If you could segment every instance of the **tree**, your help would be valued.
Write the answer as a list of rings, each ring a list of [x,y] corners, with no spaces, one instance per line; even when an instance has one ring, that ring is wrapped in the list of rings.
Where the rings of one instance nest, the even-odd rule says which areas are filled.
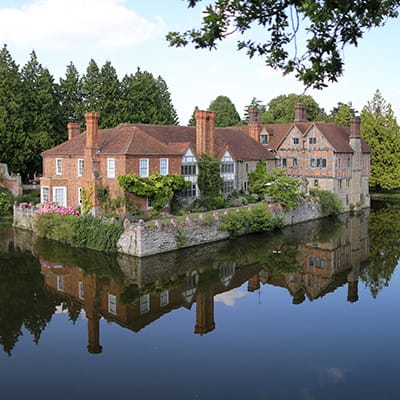
[[[215,120],[215,127],[223,127],[239,125],[241,121],[240,117],[234,105],[230,99],[226,96],[219,96],[211,102],[208,108],[209,111],[213,111],[216,113]]]
[[[98,66],[95,61],[91,59],[88,66],[86,70],[86,74],[82,78],[82,103],[79,109],[79,112],[83,119],[83,117],[86,112],[95,111],[99,111],[100,107],[99,100],[101,95],[99,87],[100,85],[100,70]]]
[[[179,121],[177,113],[172,103],[171,96],[169,92],[168,87],[164,79],[159,75],[157,79],[157,84],[159,92],[159,112],[158,123],[165,125],[178,125]]]
[[[268,103],[266,112],[262,113],[261,120],[262,123],[278,123],[293,122],[295,118],[295,105],[298,103],[304,103],[307,107],[307,119],[310,121],[325,119],[325,112],[311,96],[307,95],[299,95],[292,93],[287,95],[281,95],[274,98]]]
[[[329,116],[332,120],[334,122],[338,125],[343,126],[349,126],[350,124],[350,119],[356,115],[356,111],[353,107],[351,102],[348,102],[347,104],[339,102],[337,106],[333,108]]]
[[[5,44],[0,53],[0,162],[7,163],[10,171],[17,172],[24,170],[24,162],[25,152],[24,148],[23,121],[21,117],[23,91],[22,88],[20,72],[18,67],[12,58]]]
[[[77,122],[82,120],[83,116],[79,114],[79,107],[82,102],[82,85],[80,77],[78,72],[76,68],[72,62],[67,66],[65,78],[60,78],[59,87],[60,104],[62,116],[62,122],[65,127],[68,122]]]
[[[249,122],[249,110],[255,110],[253,109],[259,110],[261,114],[265,112],[266,112],[266,106],[261,102],[263,101],[256,99],[254,96],[251,102],[248,106],[245,107],[244,114],[244,120],[246,124]]]
[[[391,105],[386,102],[378,89],[374,95],[372,100],[363,108],[361,115],[361,124],[360,129],[362,138],[368,143],[372,150],[371,157],[371,172],[369,182],[370,186],[380,189],[392,189],[400,187],[400,161],[399,157],[400,147],[400,129],[392,110]]]
[[[47,68],[45,68],[39,63],[35,52],[33,51],[30,58],[21,71],[23,92],[22,109],[21,117],[23,118],[24,146],[24,164],[21,171],[30,175],[40,171],[42,166],[41,152],[65,140],[66,134],[65,126],[61,126],[61,117],[58,97],[54,80]]]
[[[294,71],[296,76],[307,87],[322,88],[327,86],[326,81],[336,81],[343,72],[342,48],[348,45],[357,46],[365,31],[373,27],[383,26],[387,20],[398,16],[399,0],[386,0],[382,1],[370,0],[337,1],[297,0],[265,0],[261,1],[247,0],[228,1],[224,0],[216,0],[204,8],[201,28],[188,30],[182,33],[170,32],[167,36],[170,45],[178,47],[185,46],[191,43],[197,48],[215,49],[218,43],[234,33],[239,34],[237,49],[246,51],[248,56],[260,55],[264,57],[267,65],[282,70],[285,75]],[[265,39],[259,40],[250,36],[255,26],[260,26],[264,29]],[[187,0],[189,7],[194,7],[202,0]],[[294,50],[289,54],[289,44]],[[304,43],[299,42],[303,36]],[[302,54],[298,51],[304,49]]]

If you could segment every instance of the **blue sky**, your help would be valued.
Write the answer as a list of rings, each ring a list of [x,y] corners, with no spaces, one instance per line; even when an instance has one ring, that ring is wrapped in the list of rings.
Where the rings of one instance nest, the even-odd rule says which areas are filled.
[[[109,59],[121,78],[126,74],[135,73],[138,67],[165,78],[182,125],[187,123],[195,106],[205,109],[219,95],[229,96],[241,115],[254,96],[266,104],[274,97],[283,94],[303,92],[303,86],[292,76],[282,77],[281,72],[265,67],[261,57],[249,60],[244,52],[236,51],[235,37],[220,45],[218,51],[195,50],[191,47],[179,49],[169,47],[165,39],[166,33],[170,31],[182,31],[199,25],[202,8],[188,9],[185,0],[0,0],[0,37],[7,45],[15,61],[22,66],[28,61],[30,52],[34,49],[42,65],[48,68],[57,81],[64,76],[67,65],[72,61],[82,76],[92,57],[100,67]],[[352,101],[354,107],[360,111],[378,89],[393,108],[396,118],[400,117],[399,45],[400,33],[399,20],[391,20],[383,27],[367,32],[357,48],[349,47],[344,49],[345,73],[338,81],[322,91],[311,90],[307,92],[328,112],[339,102]]]

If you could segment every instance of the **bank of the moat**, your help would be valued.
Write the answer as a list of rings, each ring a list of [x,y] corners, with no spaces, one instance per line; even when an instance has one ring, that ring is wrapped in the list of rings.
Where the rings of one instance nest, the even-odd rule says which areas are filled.
[[[135,256],[143,257],[213,242],[227,239],[231,236],[228,231],[220,229],[220,221],[224,215],[250,209],[256,205],[250,205],[245,207],[220,210],[205,214],[191,214],[184,217],[173,217],[161,220],[131,222],[127,219],[124,220],[124,228],[117,245],[118,252]],[[284,227],[325,217],[328,215],[322,212],[317,202],[311,199],[303,202],[294,211],[284,210],[280,207],[272,204],[267,205],[269,212],[276,218],[280,218]],[[28,207],[14,206],[14,218],[13,225],[17,228],[35,231],[35,220],[38,216],[37,209]]]

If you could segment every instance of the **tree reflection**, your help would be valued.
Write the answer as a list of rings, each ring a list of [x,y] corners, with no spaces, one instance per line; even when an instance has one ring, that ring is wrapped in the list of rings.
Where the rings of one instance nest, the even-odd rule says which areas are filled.
[[[400,207],[392,205],[390,208],[384,208],[372,212],[369,219],[369,229],[370,247],[369,256],[360,273],[360,278],[370,290],[373,297],[375,298],[381,290],[389,284],[392,275],[398,263],[400,256]]]

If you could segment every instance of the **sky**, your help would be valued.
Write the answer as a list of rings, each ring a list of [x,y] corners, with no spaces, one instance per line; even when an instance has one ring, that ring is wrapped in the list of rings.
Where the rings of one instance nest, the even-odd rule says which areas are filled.
[[[219,46],[217,51],[196,50],[191,46],[177,49],[169,46],[164,36],[170,31],[183,31],[200,25],[202,9],[208,2],[189,10],[185,0],[0,0],[0,45],[6,44],[13,58],[21,68],[29,60],[32,49],[36,52],[39,62],[50,71],[56,81],[65,76],[67,64],[73,63],[81,75],[85,74],[89,62],[92,58],[100,67],[109,60],[121,79],[126,74],[134,74],[138,68],[152,73],[155,77],[160,76],[166,81],[181,124],[186,126],[195,106],[205,110],[218,95],[229,96],[242,118],[244,109],[254,97],[266,104],[276,96],[292,93],[302,94],[305,88],[292,76],[283,77],[281,72],[265,66],[261,57],[249,59],[244,52],[236,50],[236,40],[234,36]],[[345,67],[343,76],[323,90],[309,90],[305,93],[310,95],[328,112],[339,102],[352,102],[354,108],[359,111],[371,100],[378,88],[386,101],[390,103],[398,120],[400,116],[400,81],[399,76],[400,54],[399,50],[400,26],[398,19],[388,21],[385,26],[366,32],[358,47],[346,47],[343,52]]]

